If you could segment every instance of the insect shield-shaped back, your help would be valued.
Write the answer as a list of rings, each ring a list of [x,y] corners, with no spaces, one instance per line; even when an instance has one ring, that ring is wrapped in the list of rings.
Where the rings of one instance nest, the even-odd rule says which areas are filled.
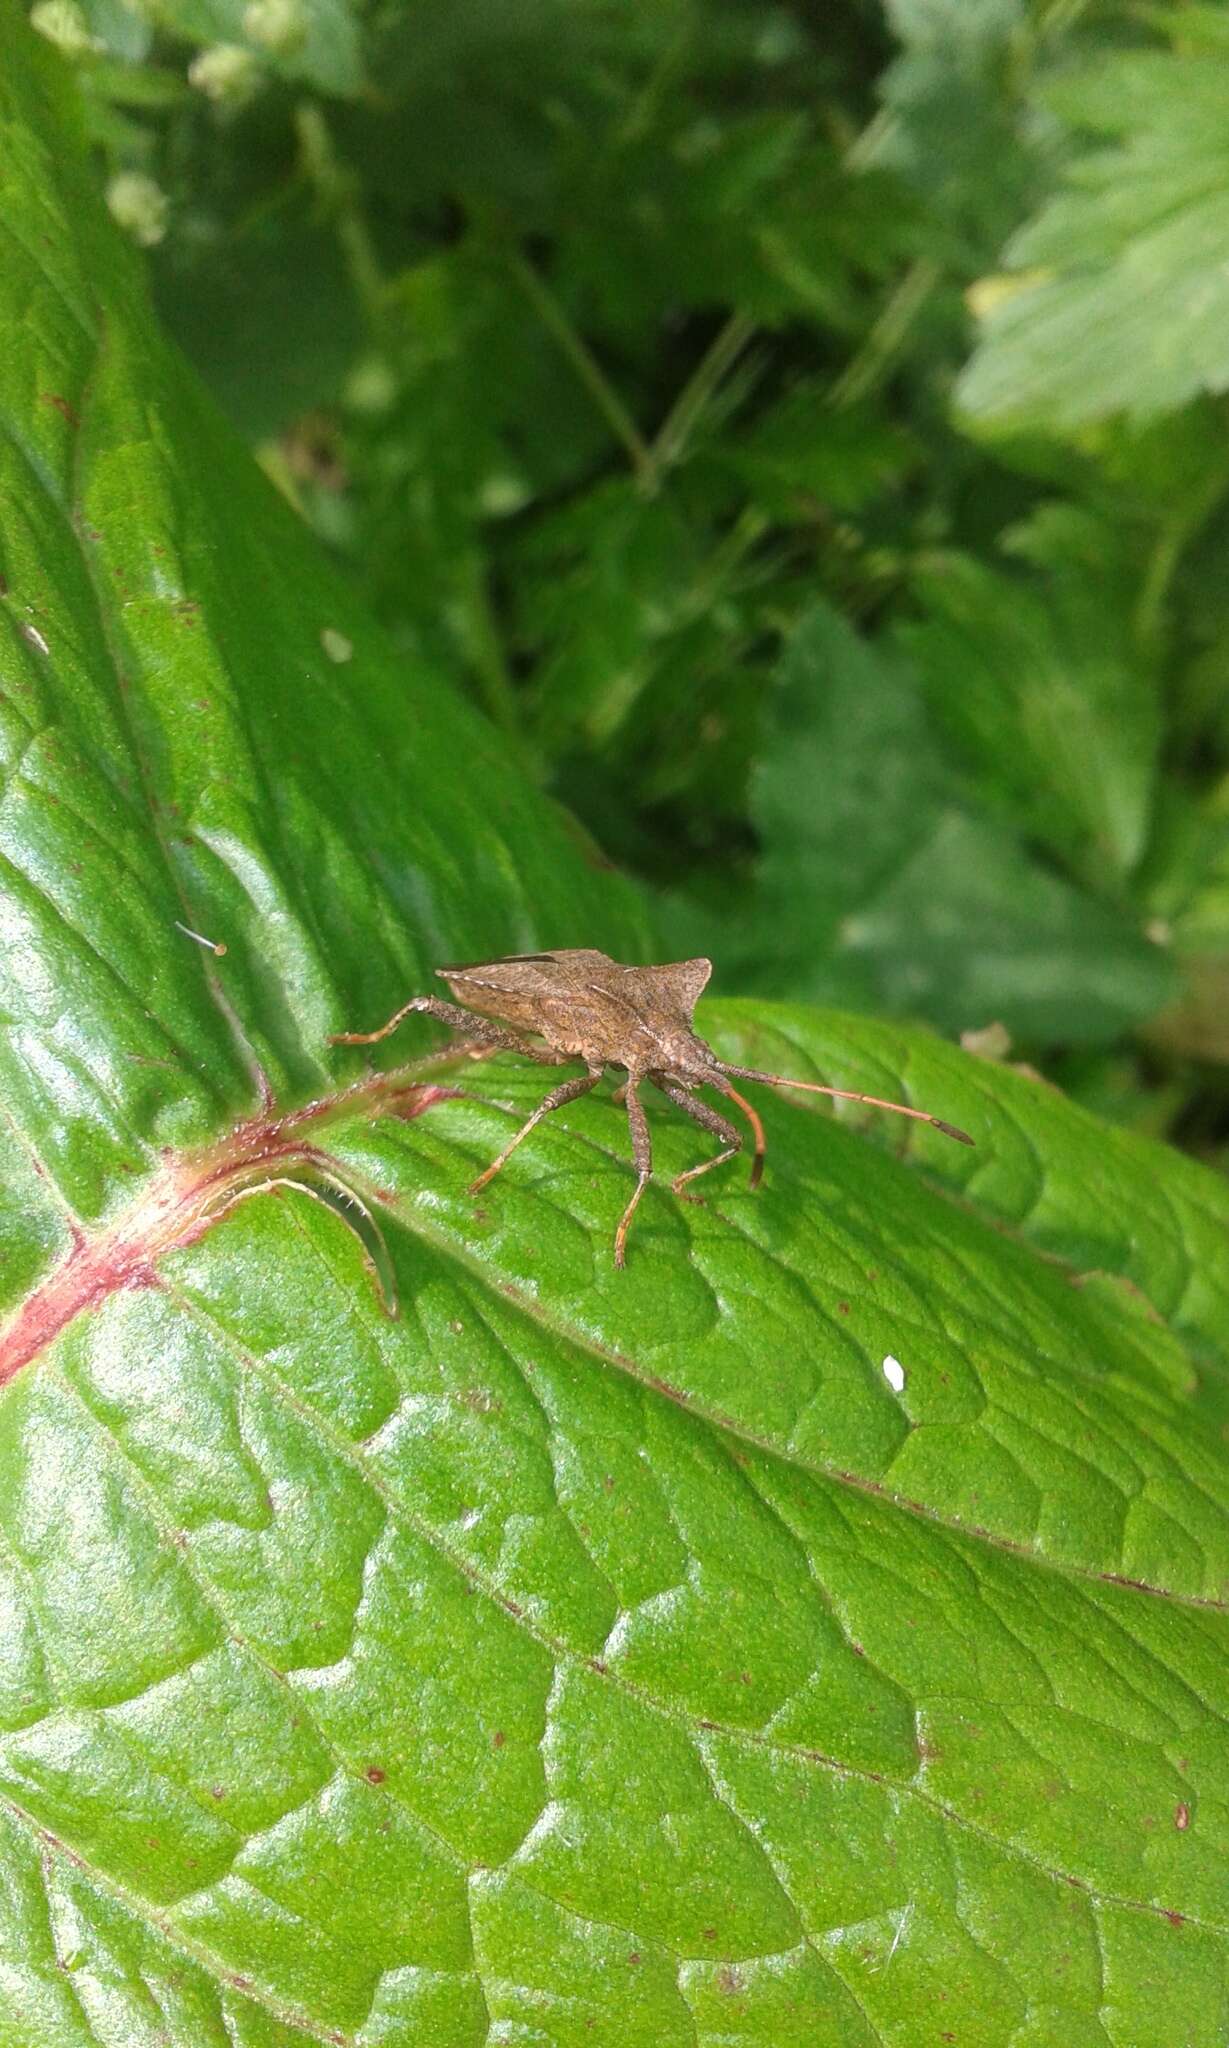
[[[536,1033],[562,1057],[583,1058],[588,1063],[604,1064],[599,1016],[595,1015],[591,983],[606,957],[590,948],[513,957],[437,969],[463,1005],[518,1032]]]
[[[523,1030],[537,1031],[549,1037],[546,1026],[582,978],[579,964],[601,962],[603,955],[588,950],[508,956],[489,961],[449,965],[436,970],[458,1001],[471,1010]]]
[[[613,1065],[642,1073],[658,1065],[672,1066],[678,1035],[690,1039],[692,1010],[711,973],[711,962],[699,960],[650,967],[626,966],[593,949],[563,949],[551,952],[448,966],[437,970],[460,1002],[470,1009],[517,1029],[539,1033],[553,1048],[600,1066]]]

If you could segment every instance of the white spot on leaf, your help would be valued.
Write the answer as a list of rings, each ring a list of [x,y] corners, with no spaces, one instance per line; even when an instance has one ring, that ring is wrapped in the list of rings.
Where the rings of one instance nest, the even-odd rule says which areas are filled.
[[[339,631],[331,627],[325,627],[321,632],[320,637],[322,648],[330,660],[338,664],[345,664],[352,658],[353,650],[352,642]]]

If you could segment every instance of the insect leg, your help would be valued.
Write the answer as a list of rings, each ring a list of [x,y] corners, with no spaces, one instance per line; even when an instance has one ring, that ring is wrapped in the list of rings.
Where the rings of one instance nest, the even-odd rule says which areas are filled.
[[[409,1014],[418,1013],[430,1015],[466,1035],[486,1038],[498,1030],[458,1006],[433,997],[418,996],[412,999],[395,1012],[384,1025],[371,1032],[347,1032],[330,1035],[329,1043],[362,1044],[375,1043],[389,1036]]]
[[[705,1130],[723,1142],[725,1150],[679,1174],[672,1183],[672,1192],[680,1196],[686,1183],[710,1171],[736,1155],[743,1147],[743,1135],[730,1121],[674,1083],[650,1075],[654,1083],[666,1097]],[[683,1198],[695,1200],[700,1198],[683,1196]]]
[[[603,1068],[590,1068],[586,1074],[561,1083],[549,1093],[492,1163],[471,1183],[469,1193],[476,1193],[498,1173],[512,1153],[535,1126],[547,1115],[592,1089],[602,1077]]]
[[[537,1063],[560,1064],[567,1056],[524,1040],[514,1032],[441,999],[430,997],[416,997],[398,1010],[383,1026],[372,1032],[332,1034],[329,1043],[360,1044],[375,1043],[390,1035],[409,1013],[422,1013],[449,1025],[465,1043],[448,1047],[434,1058],[439,1062],[464,1055],[477,1059],[486,1059],[503,1050],[513,1051]]]
[[[619,1223],[615,1236],[614,1263],[621,1268],[625,1265],[625,1242],[630,1222],[651,1177],[652,1167],[651,1140],[648,1122],[637,1092],[638,1078],[630,1074],[625,1087],[625,1103],[632,1140],[634,1160],[638,1175],[637,1185]]]
[[[713,1086],[732,1100],[745,1116],[751,1128],[754,1142],[754,1150],[749,1184],[753,1189],[759,1185],[761,1179],[766,1146],[763,1124],[755,1108],[724,1076],[711,1075],[706,1077],[706,1084]]]

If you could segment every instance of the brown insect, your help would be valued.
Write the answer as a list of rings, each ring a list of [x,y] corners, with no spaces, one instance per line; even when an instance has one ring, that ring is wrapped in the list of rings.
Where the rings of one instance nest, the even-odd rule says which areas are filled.
[[[376,1031],[335,1034],[332,1043],[369,1044],[385,1038],[411,1013],[424,1013],[443,1021],[472,1042],[465,1050],[478,1059],[509,1049],[543,1065],[583,1059],[587,1072],[554,1087],[498,1156],[470,1186],[473,1194],[488,1183],[527,1135],[547,1115],[593,1089],[610,1065],[627,1071],[619,1093],[625,1103],[638,1179],[615,1234],[614,1264],[624,1266],[627,1230],[652,1173],[650,1130],[638,1089],[647,1080],[725,1148],[675,1177],[674,1194],[741,1151],[744,1137],[737,1127],[695,1095],[703,1085],[721,1092],[745,1115],[755,1141],[750,1186],[760,1182],[765,1149],[764,1129],[755,1108],[732,1084],[733,1077],[865,1103],[923,1121],[964,1144],[975,1142],[965,1133],[926,1111],[863,1094],[721,1062],[691,1027],[694,1008],[712,973],[707,958],[649,967],[624,966],[595,949],[569,949],[436,969],[464,1008],[430,996],[414,997]]]

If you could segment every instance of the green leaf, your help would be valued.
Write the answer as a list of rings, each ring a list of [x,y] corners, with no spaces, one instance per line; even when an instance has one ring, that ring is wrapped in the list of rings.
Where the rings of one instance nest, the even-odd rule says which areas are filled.
[[[273,223],[259,216],[236,226],[232,233],[195,248],[173,235],[160,252],[154,287],[159,314],[219,399],[234,425],[254,442],[284,431],[293,419],[326,402],[361,349],[361,329],[335,235],[322,224],[283,215]]]
[[[7,317],[28,339],[0,364],[0,400],[9,429],[0,452],[10,513],[0,544],[8,691],[4,713],[6,926],[0,982],[6,1029],[0,1075],[8,1116],[70,1206],[99,1218],[157,1158],[159,1146],[201,1141],[261,1098],[318,1091],[331,1072],[327,1033],[385,1015],[443,959],[577,941],[639,951],[641,918],[626,890],[598,870],[509,765],[507,745],[465,708],[439,674],[399,658],[236,442],[152,327],[137,259],[104,224],[83,167],[35,127],[13,96],[29,93],[23,41],[8,90],[3,279]],[[184,935],[183,925],[226,948],[221,957]]]
[[[1022,135],[1016,99],[1020,47],[1029,14],[1022,0],[887,0],[886,15],[902,49],[879,81],[884,116],[863,147],[863,159],[892,170],[927,209],[926,235],[939,254],[966,275],[1018,218],[1033,177],[1032,150]]]
[[[1175,987],[1169,963],[1124,913],[1044,867],[982,797],[966,793],[928,720],[923,692],[903,664],[861,642],[835,613],[820,605],[803,621],[786,658],[768,746],[757,772],[754,804],[764,846],[757,895],[740,920],[755,986],[788,975],[791,992],[925,1015],[945,1028],[962,1031],[999,1019],[1020,1037],[1096,1040],[1158,1010]],[[962,648],[958,666],[954,624],[926,628],[922,647],[936,692],[972,744],[981,712],[1004,723],[1014,707],[994,698],[995,672]],[[1002,607],[994,640],[1000,675],[1009,660],[1021,675],[1025,606],[1014,597],[1011,612]],[[961,592],[977,604],[981,630],[987,633],[986,571],[953,572],[945,594],[953,615]],[[954,694],[962,676],[966,687],[958,705],[944,698],[948,662]],[[1002,768],[1003,781],[1019,799],[1018,781]],[[1061,780],[1048,812],[1064,798]]]
[[[1008,274],[978,287],[984,322],[980,343],[957,387],[957,402],[968,420],[1010,430],[1067,433],[1117,412],[1140,418],[1176,409],[1200,392],[1222,393],[1229,384],[1229,283],[1219,256],[1229,228],[1229,74],[1208,55],[1116,53],[1049,94],[1071,125],[1098,138],[1096,146],[1075,155],[1066,172],[1065,187],[1007,246]]]
[[[845,513],[862,510],[900,477],[917,455],[907,435],[868,407],[833,408],[819,380],[809,379],[792,386],[750,426],[713,451],[716,460],[737,476],[757,503],[768,508],[784,522],[796,522],[802,510],[812,505]]]
[[[924,1135],[910,1170],[848,1128],[771,1109],[768,1188],[729,1187],[702,1213],[654,1195],[626,1274],[608,1266],[607,1234],[625,1193],[611,1108],[580,1110],[525,1152],[476,1220],[463,1182],[512,1125],[494,1105],[438,1103],[412,1121],[326,1107],[312,1133],[353,1184],[381,1197],[408,1312],[387,1322],[342,1223],[299,1194],[254,1199],[160,1263],[157,1288],[110,1290],[9,1386],[2,1434],[9,1723],[0,1758],[7,1813],[8,1942],[33,1981],[21,1998],[104,1982],[119,2013],[166,2001],[244,2039],[282,2039],[271,2014],[326,2040],[483,2042],[489,2019],[565,2042],[620,2023],[647,2045],[735,2016],[747,2042],[926,2038],[936,2012],[989,2043],[1036,2015],[1038,2040],[1143,2039],[1175,1998],[1182,2038],[1211,2043],[1222,2020],[1225,1481],[1215,1413],[1224,1400],[1227,1195],[1198,1167],[1099,1127],[1035,1085],[886,1028],[751,1006],[715,1013],[726,1052],[880,1090],[907,1087],[974,1125],[977,1155]],[[685,1131],[657,1132],[668,1171],[695,1155]],[[524,1110],[535,1081],[509,1067],[492,1084]],[[1100,1956],[1112,1973],[1120,2013],[1103,2027]],[[891,1355],[907,1373],[898,1399],[880,1371]],[[69,1982],[49,1965],[72,1938]],[[37,2039],[78,2038],[54,2016]]]
[[[1217,2044],[1226,2030],[1227,1374],[1229,1192],[1199,1165],[1100,1126],[1037,1084],[891,1027],[746,1004],[702,1020],[727,1058],[915,1100],[969,1127],[975,1152],[922,1127],[769,1100],[766,1185],[724,1174],[704,1208],[649,1190],[620,1274],[609,1241],[631,1184],[618,1112],[592,1097],[531,1137],[475,1207],[465,1185],[541,1095],[544,1075],[520,1062],[464,1071],[464,1092],[419,1085],[395,1041],[375,1071],[323,1044],[338,1022],[373,1022],[444,953],[576,936],[631,951],[636,914],[610,878],[593,873],[444,681],[396,660],[154,333],[136,265],[108,228],[39,86],[11,10],[3,16],[0,308],[16,344],[0,365],[5,475],[4,1115],[0,1459],[0,2020],[19,2048],[426,2048],[625,2041],[632,2048],[849,2048],[850,2043]],[[370,1278],[371,1226],[317,1200],[326,1176],[379,1221],[403,1305],[391,1318]],[[697,1134],[676,1115],[653,1120],[666,1175],[695,1160]],[[174,928],[176,915],[229,949],[215,956]]]
[[[522,632],[527,639],[545,638],[551,652],[536,678],[534,692],[537,727],[545,742],[559,745],[579,730],[595,742],[606,740],[629,721],[670,649],[671,638],[695,615],[703,571],[700,542],[677,505],[666,496],[646,498],[631,481],[611,480],[537,525],[529,545]]]
[[[473,238],[448,253],[408,267],[386,289],[382,337],[393,368],[382,369],[388,389],[368,419],[353,405],[347,452],[382,478],[377,502],[360,500],[359,565],[367,590],[403,624],[409,612],[421,646],[455,663],[458,651],[482,680],[495,638],[487,596],[483,527],[568,488],[605,453],[607,430],[589,395],[574,378],[560,378],[559,349],[516,283],[510,265]],[[545,388],[552,392],[550,410],[539,410],[535,402]],[[407,558],[415,568],[407,587]]]
[[[926,612],[921,621],[902,628],[900,637],[922,672],[929,700],[964,761],[976,768],[979,790],[998,800],[1022,829],[1095,887],[1118,883],[1138,865],[1148,839],[1161,730],[1159,689],[1133,643],[1132,612],[1140,572],[1121,536],[1107,521],[1055,502],[1004,537],[1004,552],[1041,573],[1009,575],[969,555],[932,556],[914,576],[914,589]]]
[[[811,138],[807,117],[792,111],[696,122],[682,108],[676,117],[686,124],[673,137],[647,133],[598,158],[586,157],[582,201],[602,226],[602,237],[575,236],[567,249],[564,274],[609,331],[655,329],[671,308],[733,305],[771,326],[802,318],[849,332],[860,323],[860,286],[889,270],[903,239],[887,193],[878,178],[851,176],[829,144]],[[570,210],[576,197],[569,183],[559,203]]]

